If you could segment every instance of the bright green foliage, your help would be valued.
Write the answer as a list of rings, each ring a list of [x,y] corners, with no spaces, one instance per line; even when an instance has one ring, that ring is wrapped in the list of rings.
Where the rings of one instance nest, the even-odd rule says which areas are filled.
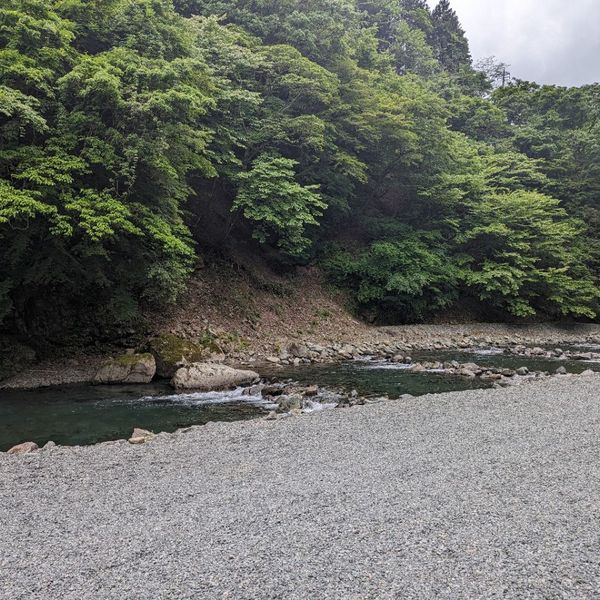
[[[479,70],[473,68],[466,37],[448,0],[442,0],[433,11],[421,0],[3,0],[0,17],[0,325],[11,332],[48,339],[70,329],[94,339],[138,318],[146,308],[174,301],[184,288],[198,252],[254,249],[280,268],[322,259],[337,283],[350,289],[359,308],[382,320],[419,320],[466,298],[478,298],[483,312],[493,307],[518,316],[594,316],[598,308],[597,285],[600,265],[600,93],[598,85],[570,89],[519,82],[496,89],[503,66],[491,60]]]
[[[362,311],[368,314],[374,309],[380,313],[380,319],[395,322],[405,322],[416,321],[452,304],[457,298],[458,271],[437,237],[421,232],[406,230],[403,236],[374,242],[364,250],[357,252],[336,250],[326,262],[326,266],[334,280],[354,291],[356,300]]]
[[[541,310],[547,314],[594,317],[600,293],[583,261],[583,250],[578,242],[583,229],[582,224],[569,219],[557,200],[536,192],[519,191],[506,194],[493,194],[472,206],[468,216],[469,226],[457,239],[464,254],[462,260],[465,283],[476,291],[478,297],[519,316],[530,316]]]
[[[93,324],[94,312],[103,319],[127,320],[134,316],[140,302],[172,301],[184,286],[193,258],[193,245],[183,223],[180,206],[189,194],[186,173],[214,174],[206,149],[212,133],[198,123],[214,103],[215,87],[204,63],[190,54],[169,60],[147,58],[131,48],[112,48],[90,56],[81,55],[68,46],[80,25],[61,19],[48,3],[31,1],[13,2],[13,10],[0,12],[0,30],[5,38],[1,58],[32,68],[2,72],[0,120],[0,242],[4,250],[0,273],[3,297],[1,318],[9,314],[19,328],[33,331],[42,327],[50,332],[57,319],[74,317],[84,305]],[[133,5],[121,5],[127,11]]]
[[[289,255],[300,255],[311,241],[305,236],[306,225],[318,225],[317,217],[321,216],[326,205],[321,199],[316,185],[303,186],[294,181],[294,171],[295,161],[270,155],[261,155],[254,161],[249,171],[238,175],[240,187],[232,209],[242,211],[245,218],[255,223],[253,236],[263,243],[272,240]]]

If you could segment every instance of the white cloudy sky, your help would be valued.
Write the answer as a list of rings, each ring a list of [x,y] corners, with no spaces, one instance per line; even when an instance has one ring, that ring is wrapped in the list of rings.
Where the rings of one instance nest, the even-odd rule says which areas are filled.
[[[494,54],[498,59],[511,65],[510,70],[513,76],[523,79],[563,85],[578,85],[600,81],[600,0],[449,0],[458,14],[469,39],[474,60]],[[433,7],[437,0],[428,0]]]

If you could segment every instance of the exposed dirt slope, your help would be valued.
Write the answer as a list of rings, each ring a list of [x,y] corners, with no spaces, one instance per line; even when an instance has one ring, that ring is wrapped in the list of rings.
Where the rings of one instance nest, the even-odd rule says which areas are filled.
[[[239,266],[219,261],[198,270],[192,280],[188,290],[175,307],[163,314],[150,316],[157,331],[166,331],[188,337],[198,337],[208,330],[244,349],[264,350],[295,340],[308,340],[328,342],[354,340],[369,335],[373,328],[354,318],[347,308],[347,297],[327,286],[320,271],[313,268],[300,268],[293,276],[277,275],[261,265]]]

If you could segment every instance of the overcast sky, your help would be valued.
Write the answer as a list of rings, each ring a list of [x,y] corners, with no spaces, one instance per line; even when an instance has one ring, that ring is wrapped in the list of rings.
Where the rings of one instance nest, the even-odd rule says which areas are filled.
[[[460,19],[469,39],[474,60],[492,55],[511,65],[510,71],[514,77],[543,83],[565,85],[580,85],[600,81],[600,0],[450,0]],[[437,0],[428,0],[433,7]]]

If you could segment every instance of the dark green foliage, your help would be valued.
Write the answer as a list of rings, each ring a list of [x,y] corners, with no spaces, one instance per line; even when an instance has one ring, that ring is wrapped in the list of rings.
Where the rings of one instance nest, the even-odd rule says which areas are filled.
[[[471,65],[471,57],[468,42],[455,11],[451,8],[449,0],[440,0],[432,13],[432,30],[430,38],[435,55],[444,68],[451,73],[458,73],[462,67]]]
[[[145,307],[173,302],[184,288],[198,251],[240,245],[265,254],[280,267],[322,258],[336,283],[349,287],[361,309],[387,320],[416,321],[471,295],[491,308],[518,315],[595,316],[600,255],[600,93],[598,85],[570,89],[519,82],[496,89],[500,67],[492,61],[480,71],[472,67],[468,44],[455,12],[446,0],[431,11],[424,0],[5,0],[0,11],[0,322],[9,331],[49,338],[68,329],[92,337],[137,320]]]

